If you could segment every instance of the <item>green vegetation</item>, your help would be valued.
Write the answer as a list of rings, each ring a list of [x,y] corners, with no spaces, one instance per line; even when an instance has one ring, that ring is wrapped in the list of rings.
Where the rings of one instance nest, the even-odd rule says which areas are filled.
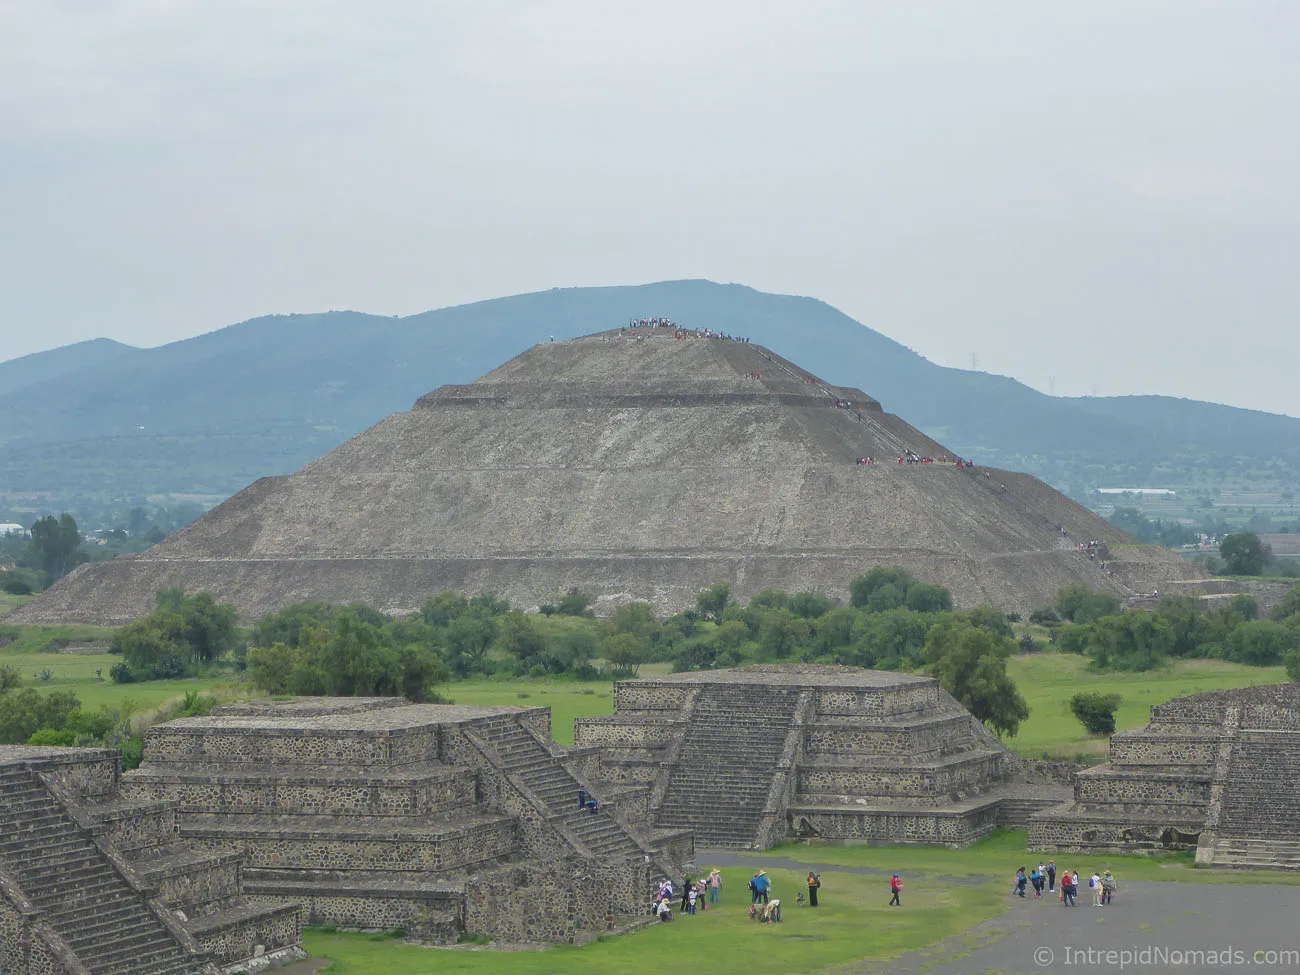
[[[1258,607],[1252,597],[1240,594],[1225,604],[1210,604],[1193,597],[1164,597],[1152,612],[1137,610],[1121,612],[1112,597],[1089,592],[1085,587],[1067,586],[1057,598],[1056,614],[1072,622],[1058,627],[1047,619],[1054,645],[1063,652],[1090,656],[1094,670],[1149,670],[1162,666],[1171,658],[1216,658],[1254,666],[1281,665],[1288,654],[1300,645],[1300,595],[1282,600],[1269,620],[1258,620]]]
[[[905,878],[938,874],[946,877],[979,876],[1005,878],[1007,882],[999,888],[1004,895],[1018,866],[1053,858],[1061,868],[1111,869],[1121,881],[1161,881],[1218,884],[1261,884],[1300,885],[1300,875],[1274,871],[1216,871],[1196,868],[1192,850],[1160,855],[1028,852],[1026,830],[1000,830],[966,848],[839,845],[797,841],[780,844],[765,853],[741,854],[755,860],[778,857],[886,872],[899,871]]]
[[[1122,731],[1147,725],[1151,707],[1174,698],[1215,690],[1283,682],[1287,676],[1281,667],[1253,667],[1216,660],[1177,660],[1148,672],[1092,672],[1085,658],[1063,653],[1042,653],[1012,657],[1006,669],[1030,706],[1030,716],[1007,744],[1025,757],[1041,757],[1072,761],[1105,760],[1107,740],[1086,735],[1070,710],[1069,701],[1080,690],[1119,694],[1123,698],[1116,714],[1116,729]]]
[[[119,684],[196,675],[200,667],[211,664],[237,648],[239,641],[236,626],[237,612],[231,607],[218,604],[207,592],[187,597],[181,589],[164,589],[157,594],[157,610],[117,630],[113,637],[111,652],[122,655],[123,661],[111,668],[112,679]]]
[[[1079,692],[1070,699],[1070,710],[1090,735],[1109,735],[1114,733],[1116,729],[1115,713],[1122,701],[1121,695],[1112,693],[1090,692]]]

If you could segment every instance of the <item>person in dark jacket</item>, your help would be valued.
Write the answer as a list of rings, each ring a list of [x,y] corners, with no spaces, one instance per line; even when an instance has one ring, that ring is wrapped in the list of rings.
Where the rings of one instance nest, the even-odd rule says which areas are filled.
[[[820,887],[820,881],[819,876],[815,873],[810,871],[807,878],[807,882],[809,895],[809,905],[814,908],[818,906],[818,891]]]

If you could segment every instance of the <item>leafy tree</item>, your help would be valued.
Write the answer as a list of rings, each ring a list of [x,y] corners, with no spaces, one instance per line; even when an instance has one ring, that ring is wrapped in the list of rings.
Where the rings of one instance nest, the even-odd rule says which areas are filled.
[[[811,619],[823,616],[831,609],[834,604],[830,598],[818,593],[806,592],[801,592],[790,597],[787,603],[787,608],[794,616],[804,619]]]
[[[1006,671],[1006,661],[1014,649],[1010,640],[999,640],[987,631],[959,623],[949,622],[932,626],[926,642],[925,657],[942,687],[979,719],[1000,735],[1016,735],[1021,722],[1030,714],[1029,706]]]
[[[1120,611],[1120,601],[1113,595],[1096,591],[1080,583],[1071,583],[1062,588],[1057,594],[1055,608],[1061,617],[1071,622],[1084,623],[1092,622],[1102,617],[1114,615]]]
[[[1274,666],[1282,663],[1286,654],[1300,645],[1300,631],[1270,620],[1245,621],[1233,630],[1229,636],[1225,648],[1227,657],[1234,662],[1257,666]]]
[[[254,646],[267,647],[280,643],[297,647],[303,628],[329,626],[338,608],[324,601],[306,601],[289,605],[275,613],[265,616],[253,626],[251,641]]]
[[[9,665],[0,665],[0,695],[5,694],[21,685],[21,678],[17,669]]]
[[[896,583],[888,582],[872,591],[863,610],[869,613],[881,613],[901,608],[906,605],[908,590]]]
[[[498,629],[497,647],[505,654],[516,658],[525,669],[533,665],[546,651],[545,641],[528,616],[520,611],[511,611],[500,619]]]
[[[570,590],[559,602],[557,606],[558,615],[589,618],[593,616],[592,606],[594,601],[592,596],[575,588]]]
[[[1115,714],[1122,700],[1120,694],[1095,692],[1079,692],[1070,699],[1069,705],[1072,712],[1089,734],[1104,735],[1113,734],[1116,727]]]
[[[716,623],[721,622],[730,597],[730,587],[725,583],[716,583],[697,595],[696,600],[696,609],[703,618],[711,620]]]
[[[1132,611],[1115,616],[1106,616],[1093,623],[1090,628],[1090,646],[1095,666],[1099,669],[1111,668],[1140,671],[1150,670],[1162,664],[1167,656],[1172,644],[1172,636],[1168,622],[1154,613]]]
[[[1290,588],[1280,601],[1271,608],[1269,618],[1275,621],[1281,622],[1300,614],[1300,584]]]
[[[811,628],[807,620],[795,616],[787,610],[770,610],[764,614],[762,626],[759,635],[760,652],[766,657],[773,659],[782,659],[790,657],[810,641]]]
[[[1002,640],[1010,640],[1014,635],[1014,631],[1007,614],[991,606],[978,606],[959,614],[971,625],[989,632],[996,638]]]
[[[1068,623],[1055,630],[1054,641],[1061,652],[1079,654],[1084,654],[1090,646],[1091,631],[1089,625]]]
[[[952,610],[953,606],[950,592],[944,587],[933,583],[917,582],[907,588],[905,601],[907,608],[919,612],[948,612]]]
[[[658,634],[660,626],[654,615],[653,605],[645,602],[633,602],[618,607],[609,621],[608,628],[612,634],[630,635],[644,644],[647,652]]]
[[[211,594],[201,593],[188,597],[180,589],[166,589],[159,592],[157,598],[158,608],[150,614],[122,627],[114,635],[110,651],[123,655],[127,668],[113,668],[114,679],[123,682],[183,676],[195,664],[213,661],[235,647],[237,614],[233,607],[216,603]]]
[[[856,608],[870,609],[869,605],[872,595],[885,586],[891,585],[905,598],[906,591],[916,581],[907,570],[896,567],[882,567],[878,566],[853,579],[850,584],[850,604]],[[891,605],[882,608],[896,608]],[[895,605],[903,605],[901,600]]]
[[[555,637],[550,651],[559,665],[559,669],[576,671],[600,655],[600,643],[592,629],[584,627],[565,631]]]
[[[81,549],[82,538],[75,520],[70,514],[65,513],[57,520],[52,514],[39,519],[32,525],[28,559],[45,574],[48,584],[66,575],[86,557]]]
[[[81,705],[75,693],[62,691],[41,694],[32,687],[0,695],[0,744],[25,744],[34,733],[44,728],[60,730],[66,726],[69,718]]]
[[[447,627],[455,620],[469,613],[469,602],[464,594],[450,591],[444,591],[428,598],[421,609],[421,614],[426,622],[435,627]]]
[[[1293,682],[1300,682],[1300,649],[1293,649],[1287,653],[1284,659],[1284,663],[1289,680]]]
[[[649,654],[648,645],[629,632],[619,632],[612,635],[605,641],[604,650],[605,659],[614,667],[629,670],[635,673],[639,670],[640,665],[648,659]]]
[[[487,652],[496,637],[497,625],[495,618],[478,613],[469,613],[452,621],[446,631],[446,644],[448,656],[454,670],[461,677],[473,672],[484,672]]]
[[[1263,544],[1258,535],[1251,532],[1244,532],[1226,535],[1220,543],[1219,552],[1224,561],[1226,574],[1231,575],[1254,576],[1260,575],[1271,560],[1271,551]]]

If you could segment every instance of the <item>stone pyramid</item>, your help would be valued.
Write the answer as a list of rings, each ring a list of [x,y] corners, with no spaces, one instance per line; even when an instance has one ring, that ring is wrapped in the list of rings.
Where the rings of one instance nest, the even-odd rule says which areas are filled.
[[[988,603],[1019,612],[1046,604],[1062,585],[1075,580],[1128,595],[1196,572],[1170,553],[1128,545],[1108,566],[1076,550],[1078,540],[1128,544],[1132,539],[1029,475],[943,463],[954,455],[857,389],[832,386],[761,346],[658,328],[621,330],[535,346],[472,384],[441,387],[290,476],[264,478],[143,555],[85,566],[13,615],[16,621],[120,622],[148,611],[159,588],[209,591],[251,619],[298,600],[365,601],[389,611],[415,610],[429,594],[445,589],[498,593],[524,608],[551,601],[575,586],[607,600],[649,600],[663,611],[681,610],[709,584],[725,580],[740,599],[769,587],[845,595],[850,578],[876,565],[899,565],[949,588],[960,605]],[[936,458],[935,463],[899,463],[908,454]]]

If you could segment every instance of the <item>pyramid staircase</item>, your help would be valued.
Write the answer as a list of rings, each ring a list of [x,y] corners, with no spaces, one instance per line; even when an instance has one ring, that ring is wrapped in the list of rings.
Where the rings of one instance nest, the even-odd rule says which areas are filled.
[[[90,975],[196,975],[212,971],[206,958],[182,943],[182,937],[163,920],[162,912],[125,878],[120,868],[48,790],[34,771],[24,765],[5,765],[0,767],[0,858],[31,903],[61,937]]]
[[[698,844],[713,847],[747,847],[755,845],[775,774],[800,696],[798,689],[751,686],[710,685],[704,688],[693,706],[655,821],[661,827],[693,830]]]
[[[643,858],[646,851],[604,804],[599,804],[595,814],[577,804],[580,783],[559,758],[528,728],[517,722],[506,722],[484,732],[484,738],[497,754],[503,773],[517,776],[524,784],[587,850],[599,857]]]

